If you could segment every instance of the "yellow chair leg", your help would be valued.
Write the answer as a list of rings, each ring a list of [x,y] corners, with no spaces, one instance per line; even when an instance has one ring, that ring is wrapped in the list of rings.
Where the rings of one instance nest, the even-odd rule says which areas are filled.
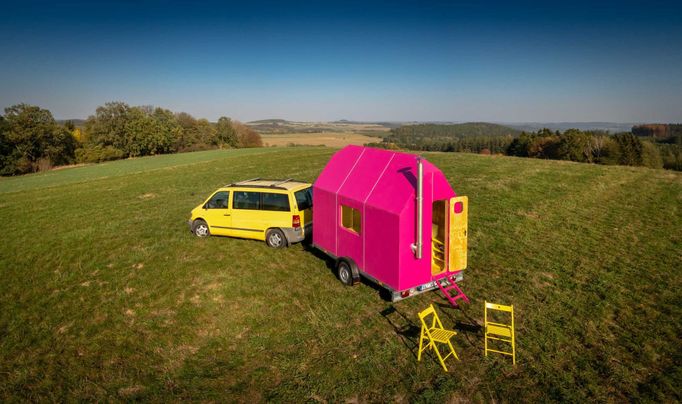
[[[512,339],[512,351],[513,365],[515,365],[515,341],[513,337]]]
[[[418,355],[418,362],[419,360],[420,362],[423,349],[424,334],[424,330],[422,329],[420,336],[420,341]]]
[[[447,373],[448,371],[448,370],[442,357],[436,344],[433,344],[433,348],[442,366]]]
[[[452,353],[457,360],[460,360],[453,346],[449,340],[448,343],[448,344]]]

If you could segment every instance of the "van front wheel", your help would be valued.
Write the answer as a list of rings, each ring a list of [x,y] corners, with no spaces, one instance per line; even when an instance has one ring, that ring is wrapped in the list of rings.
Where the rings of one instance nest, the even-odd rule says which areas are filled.
[[[278,229],[270,229],[266,235],[266,243],[269,247],[276,248],[281,248],[287,245],[287,241],[282,231]]]
[[[204,220],[198,219],[193,222],[192,228],[193,232],[197,237],[202,238],[206,237],[210,235],[210,231],[208,226],[206,222]]]

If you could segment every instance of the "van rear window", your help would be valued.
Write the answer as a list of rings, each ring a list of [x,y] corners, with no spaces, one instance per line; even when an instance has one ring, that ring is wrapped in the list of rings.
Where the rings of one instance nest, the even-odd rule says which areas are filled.
[[[298,208],[299,211],[311,208],[313,206],[312,195],[312,187],[310,187],[305,189],[295,192],[295,197]]]

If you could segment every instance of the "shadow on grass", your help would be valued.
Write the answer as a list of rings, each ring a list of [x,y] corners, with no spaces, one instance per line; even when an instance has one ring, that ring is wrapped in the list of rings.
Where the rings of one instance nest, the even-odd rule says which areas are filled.
[[[312,244],[311,240],[307,239],[301,243],[304,250],[319,259],[325,262],[326,267],[331,273],[333,277],[337,279],[336,266],[336,260],[314,246]],[[368,286],[377,291],[381,299],[388,302],[391,302],[391,295],[388,290],[361,276],[360,278],[362,284]]]
[[[481,345],[481,340],[483,337],[483,327],[473,318],[467,313],[467,305],[461,304],[455,307],[448,303],[436,303],[441,312],[449,319],[450,323],[454,324],[454,330],[458,331],[458,335],[463,335],[470,346],[477,347]],[[465,322],[454,317],[454,313],[460,313],[465,318]],[[443,296],[443,300],[447,300]]]
[[[413,355],[415,359],[417,358],[419,343],[419,339],[421,330],[420,326],[412,322],[412,320],[393,306],[390,306],[380,312],[380,313],[394,329],[401,341],[405,346]]]
[[[391,306],[379,312],[393,328],[403,344],[412,354],[415,359],[418,359],[419,341],[421,334],[421,326],[414,323],[411,319],[401,312],[395,307],[395,306]],[[437,360],[435,355],[430,352],[430,350],[426,350],[422,356],[427,357],[437,366],[440,367],[441,365]]]

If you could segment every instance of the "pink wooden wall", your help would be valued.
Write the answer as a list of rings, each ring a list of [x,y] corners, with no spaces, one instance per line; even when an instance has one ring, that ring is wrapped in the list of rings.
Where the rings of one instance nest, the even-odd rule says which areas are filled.
[[[397,290],[402,290],[429,282],[431,278],[431,207],[434,200],[446,199],[455,196],[443,174],[433,165],[424,160],[424,178],[423,255],[421,260],[416,259],[410,247],[416,237],[416,155],[356,146],[348,146],[333,156],[313,186],[314,207],[313,212],[314,227],[313,240],[315,245],[339,257],[351,257],[362,271]],[[361,234],[357,235],[340,226],[340,210],[342,204],[360,210],[362,215]]]

